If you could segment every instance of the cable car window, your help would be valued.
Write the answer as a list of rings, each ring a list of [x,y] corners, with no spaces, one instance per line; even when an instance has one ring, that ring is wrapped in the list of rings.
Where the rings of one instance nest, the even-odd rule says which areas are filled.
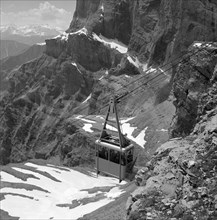
[[[104,147],[99,147],[99,156],[100,158],[108,160],[108,149]]]
[[[130,150],[126,152],[127,164],[133,161],[133,149],[130,149]]]
[[[124,153],[121,155],[121,165],[125,166],[126,164],[126,157]]]
[[[120,153],[119,152],[112,149],[110,149],[110,161],[115,163],[119,164],[120,157]]]

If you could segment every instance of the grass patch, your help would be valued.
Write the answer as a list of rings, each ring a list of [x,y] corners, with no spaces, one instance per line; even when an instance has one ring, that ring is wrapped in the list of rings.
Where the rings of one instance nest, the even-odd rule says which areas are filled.
[[[28,170],[39,174],[48,178],[52,180],[58,182],[62,182],[51,175],[49,173],[38,170],[34,167],[24,165],[26,164],[21,163],[19,164],[9,164],[6,166],[4,166],[0,169],[3,171],[14,176],[15,177],[20,179],[24,181],[27,181],[28,178],[31,178],[40,179],[32,174],[26,174],[21,172],[16,170],[12,167],[19,168],[29,171]]]
[[[4,199],[5,199],[5,195],[10,195],[17,196],[25,198],[32,199],[33,201],[34,197],[32,197],[20,194],[14,193],[1,193],[0,195],[1,195],[0,197],[0,201]]]
[[[114,187],[112,186],[106,186],[102,187],[96,187],[89,189],[83,189],[79,191],[87,191],[89,195],[90,194],[97,193],[99,191],[104,192],[108,192]]]
[[[58,204],[55,206],[62,207],[68,207],[70,209],[76,208],[76,207],[81,205],[85,205],[89,203],[96,202],[105,198],[107,197],[103,194],[105,193],[101,193],[93,197],[84,198],[79,200],[73,200],[71,204]]]
[[[34,172],[46,177],[52,180],[57,182],[61,182],[61,181],[57,179],[50,174],[46,172],[38,170],[37,168],[29,166],[23,165],[25,166],[17,167],[20,168]]]
[[[15,177],[24,181],[27,181],[28,178],[31,178],[40,179],[31,174],[26,174],[19,171],[14,170],[11,166],[11,165],[8,166],[6,166],[2,167],[1,171],[3,171],[9,174],[14,176]],[[20,168],[23,168],[21,165]]]
[[[46,193],[50,193],[49,191],[45,190],[42,188],[34,185],[22,183],[14,183],[2,181],[0,187],[1,188],[10,187],[8,188],[24,189],[30,191],[34,190],[38,190]]]
[[[78,201],[83,205],[85,205],[89,203],[96,202],[103,199],[108,198],[103,194],[105,193],[100,193],[95,196],[93,197],[84,198]]]
[[[10,216],[8,212],[5,211],[0,209],[0,219],[3,220],[17,220],[21,218],[18,217],[14,217]]]
[[[73,200],[71,204],[58,204],[55,206],[62,207],[68,207],[70,209],[77,208],[75,207],[80,206],[81,203],[79,201],[75,200]]]

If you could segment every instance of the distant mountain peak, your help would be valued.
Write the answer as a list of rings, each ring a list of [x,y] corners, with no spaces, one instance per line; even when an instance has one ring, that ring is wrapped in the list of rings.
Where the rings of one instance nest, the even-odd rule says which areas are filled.
[[[64,31],[57,27],[54,28],[46,24],[42,25],[37,24],[29,25],[19,26],[12,24],[8,25],[1,25],[0,28],[0,32],[3,36],[2,37],[4,38],[4,35],[13,35],[32,36],[37,35],[42,36],[50,36],[57,35],[63,32]]]
[[[59,35],[64,31],[57,27],[54,28],[46,24],[41,25],[37,24],[31,25],[18,26],[18,25],[11,24],[9,25],[2,25],[0,26],[0,30],[1,40],[11,40],[31,45],[38,43],[42,43],[47,39]]]

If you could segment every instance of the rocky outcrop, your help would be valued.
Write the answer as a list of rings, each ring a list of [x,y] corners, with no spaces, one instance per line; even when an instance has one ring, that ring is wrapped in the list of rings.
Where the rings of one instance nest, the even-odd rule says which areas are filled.
[[[173,136],[185,136],[185,138],[175,138],[170,140],[158,148],[153,157],[137,174],[135,178],[135,182],[139,187],[131,196],[128,200],[127,205],[128,219],[195,219],[199,220],[206,219],[215,219],[217,216],[216,207],[217,209],[216,190],[217,185],[216,172],[216,149],[217,143],[216,122],[217,104],[216,100],[217,90],[216,72],[215,67],[217,62],[216,57],[216,43],[195,43],[189,50],[189,55],[184,58],[175,75],[173,87],[175,97],[176,113],[174,123],[171,129]]]
[[[129,45],[130,49],[138,53],[141,60],[149,61],[149,65],[158,65],[170,61],[176,57],[180,56],[184,52],[186,52],[191,43],[197,40],[211,41],[215,41],[217,35],[216,34],[217,25],[215,21],[217,16],[215,12],[216,8],[216,3],[209,1],[204,1],[196,0],[188,2],[180,0],[179,1],[165,0],[157,1],[159,0],[143,1],[134,1],[133,16],[133,25],[132,34]]]
[[[204,118],[200,122],[191,135],[184,139],[174,139],[162,145],[156,152],[153,158],[139,173],[136,177],[136,182],[140,187],[132,194],[127,203],[128,219],[175,219],[195,219],[199,220],[208,219],[215,219],[217,216],[216,207],[217,209],[217,202],[216,198],[217,194],[216,187],[217,187],[216,170],[216,116],[217,110],[215,106],[211,111],[206,113]],[[212,92],[216,92],[216,82],[212,88]]]
[[[216,173],[216,156],[214,152],[216,151],[216,134],[215,130],[216,116],[209,115],[206,122],[203,125],[204,131],[198,136],[192,135],[184,140],[171,140],[160,147],[153,158],[141,172],[140,170],[141,175],[136,178],[137,182],[140,186],[131,196],[128,200],[127,207],[128,215],[128,219],[179,219],[195,219],[199,220],[208,219],[215,219],[217,216],[216,207],[217,209],[217,202],[216,198],[217,194],[216,188],[217,184]],[[216,115],[216,108],[214,110],[214,111]]]
[[[115,39],[116,38],[126,44],[128,44],[130,39],[132,23],[131,19],[132,15],[130,9],[130,2],[122,0],[111,0],[109,1],[105,0],[101,0],[87,1],[83,0],[81,1],[77,1],[76,8],[73,19],[67,32],[74,31],[83,28],[84,26],[90,31],[96,32],[97,34],[101,34],[106,37]]]
[[[82,65],[85,69],[95,72],[101,69],[101,68],[105,68],[109,69],[118,65],[120,62],[123,55],[118,52],[119,51],[113,50],[112,50],[100,42],[96,41],[95,41],[87,36],[88,35],[82,34],[84,35],[70,35],[68,40],[67,51],[75,60],[77,62]]]
[[[213,109],[216,105],[216,98],[214,94],[208,94],[209,89],[212,84],[216,79],[216,70],[217,58],[216,54],[217,50],[217,45],[212,43],[195,43],[189,50],[189,56],[185,57],[182,63],[178,68],[175,76],[173,85],[174,95],[176,99],[174,103],[176,107],[176,113],[171,129],[171,137],[181,136],[185,136],[189,134],[193,129],[195,125],[201,118],[206,111]]]
[[[113,1],[97,0],[95,1],[78,1],[72,22],[71,23],[68,32],[71,31],[77,30],[85,26],[86,28],[99,34],[100,33],[109,38],[116,38],[128,45],[129,42],[129,48],[132,52],[137,54],[141,60],[149,63],[149,65],[159,65],[167,62],[187,51],[192,42],[197,41],[213,41],[217,38],[216,28],[217,30],[216,17],[216,4],[214,1],[202,0],[195,0],[188,2],[180,0],[175,2],[172,0],[145,0],[123,1],[125,0]]]
[[[81,29],[79,33],[75,33],[67,34],[57,38],[46,40],[46,54],[55,57],[53,58],[58,58],[63,52],[72,58],[71,59],[83,66],[87,70],[91,70],[89,71],[95,72],[101,69],[101,68],[105,68],[109,69],[112,67],[116,67],[120,62],[123,55],[119,52],[115,50],[111,50],[111,49],[101,42],[95,40],[91,33],[90,33],[85,29]]]

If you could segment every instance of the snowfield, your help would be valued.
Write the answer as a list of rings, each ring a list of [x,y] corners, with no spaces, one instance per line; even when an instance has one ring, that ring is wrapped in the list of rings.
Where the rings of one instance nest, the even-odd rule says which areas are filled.
[[[109,177],[97,176],[93,173],[85,174],[68,168],[50,165],[39,165],[32,163],[25,163],[22,168],[12,167],[13,170],[21,173],[30,175],[26,181],[7,173],[3,171],[0,172],[2,183],[6,182],[15,184],[23,184],[23,186],[36,186],[36,189],[30,189],[26,187],[5,187],[1,188],[1,194],[4,194],[4,198],[1,202],[1,209],[9,213],[10,216],[18,217],[21,219],[59,219],[77,219],[113,201],[117,197],[121,195],[124,191],[120,189],[120,186],[125,184],[124,180],[120,185],[117,179]]]

